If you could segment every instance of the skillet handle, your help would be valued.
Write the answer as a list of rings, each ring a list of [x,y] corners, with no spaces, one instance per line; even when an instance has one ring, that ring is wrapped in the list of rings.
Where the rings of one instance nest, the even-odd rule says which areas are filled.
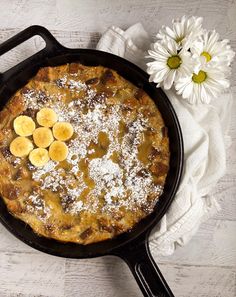
[[[133,241],[122,247],[117,250],[112,254],[120,257],[127,263],[137,282],[142,292],[144,297],[174,297],[172,292],[151,255],[147,239],[147,234],[143,239],[143,240],[139,238],[133,242]]]
[[[44,48],[38,52],[27,59],[21,62],[5,72],[6,73],[0,73],[0,82],[2,83],[8,79],[12,75],[17,71],[24,69],[28,66],[32,65],[32,63],[42,62],[42,60],[49,56],[54,54],[64,48],[63,47],[46,28],[37,25],[33,25],[20,32],[14,36],[4,42],[0,46],[0,56],[34,36],[38,35],[42,37],[46,44],[45,48]]]

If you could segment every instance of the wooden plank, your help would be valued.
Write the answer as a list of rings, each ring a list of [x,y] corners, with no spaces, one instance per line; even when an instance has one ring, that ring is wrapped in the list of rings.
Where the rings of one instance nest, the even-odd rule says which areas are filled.
[[[221,211],[218,212],[216,216],[217,219],[226,220],[236,220],[236,201],[235,197],[236,189],[236,175],[234,174],[227,173],[219,182],[213,194],[215,196],[221,207]],[[235,164],[229,165],[228,163],[228,169],[231,170],[235,167]],[[236,150],[236,145],[234,142],[232,145],[232,149]]]
[[[121,259],[110,257],[104,257],[95,259],[83,260],[78,260],[68,259],[65,272],[65,284],[63,279],[64,271],[64,260],[56,257],[48,256],[41,254],[23,255],[8,253],[4,254],[0,254],[0,264],[3,269],[1,275],[0,288],[0,297],[18,296],[19,291],[24,296],[32,296],[36,297],[43,296],[80,296],[95,296],[93,297],[112,296],[120,297],[127,296],[142,296],[137,285],[126,264]],[[160,269],[177,297],[198,297],[221,296],[234,297],[236,286],[236,270],[228,267],[221,268],[217,267],[197,266],[186,265],[160,264]],[[65,295],[62,294],[65,289]]]
[[[34,249],[33,249],[18,239],[14,236],[1,224],[0,225],[0,239],[1,237],[0,246],[0,254],[3,253],[3,254],[7,252],[16,253],[22,253],[22,254],[26,253],[31,254],[29,253],[34,253]],[[0,272],[2,268],[0,264]],[[1,276],[1,272],[0,274]]]
[[[18,296],[18,293],[23,294],[19,296],[34,296],[36,297],[43,296],[54,297],[63,296],[64,288],[65,259],[55,257],[36,252],[32,254],[26,253],[18,253],[6,251],[5,253],[1,252],[0,255],[0,297],[5,296],[9,297]]]
[[[192,239],[186,246],[182,247],[177,247],[177,249],[173,255],[168,257],[163,257],[159,256],[155,248],[155,245],[152,241],[150,244],[153,255],[155,259],[158,263],[175,263],[179,265],[183,264],[209,266],[236,267],[236,238],[235,234],[236,226],[236,221],[227,221],[211,219],[201,225],[200,229]]]
[[[168,265],[160,265],[160,268],[168,283],[176,297],[231,297],[236,297],[236,270],[234,269],[213,267],[202,266]]]
[[[124,297],[122,296],[138,297],[142,295],[127,265],[121,259],[110,257],[102,257],[104,258],[76,261],[78,260],[67,260],[65,279],[65,296],[75,297],[80,296],[100,297],[105,296]],[[236,270],[231,268],[223,268],[202,266],[180,265],[160,264],[160,268],[168,283],[176,297],[222,297],[235,297],[236,283]]]
[[[141,0],[135,0],[127,1],[125,6],[123,0],[112,1],[106,0],[102,0],[98,2],[95,0],[83,1],[71,0],[69,5],[63,1],[58,1],[54,0],[49,2],[46,0],[37,1],[25,0],[16,0],[6,4],[4,0],[0,0],[0,4],[6,8],[0,11],[1,28],[23,27],[35,23],[41,24],[43,23],[52,29],[69,30],[79,30],[86,29],[86,31],[90,31],[100,30],[112,24],[123,26],[129,26],[136,21],[140,21],[140,16],[142,16],[141,21],[153,32],[155,29],[156,25],[170,23],[172,18],[186,14],[196,14],[204,16],[206,25],[217,26],[224,33],[224,27],[220,24],[227,24],[226,18],[230,17],[230,11],[232,17],[235,10],[235,2],[228,0],[223,1],[209,0],[204,2],[193,0],[186,1],[184,0],[178,0],[174,2],[171,0],[161,1],[151,0],[144,2]]]
[[[75,297],[80,296],[94,296],[99,297],[108,296],[121,297],[125,296],[134,297],[141,297],[142,295],[126,264],[121,259],[114,257],[101,257],[101,258],[82,260],[76,260],[70,259],[66,262],[65,285],[65,296]]]

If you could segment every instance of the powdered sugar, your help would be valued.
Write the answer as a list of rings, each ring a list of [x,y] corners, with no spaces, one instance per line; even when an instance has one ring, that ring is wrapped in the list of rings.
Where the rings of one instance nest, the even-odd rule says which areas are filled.
[[[151,173],[147,171],[143,176],[138,176],[138,172],[145,167],[138,158],[138,147],[144,140],[144,133],[149,125],[141,113],[137,113],[135,119],[124,118],[121,104],[107,105],[106,100],[106,95],[97,91],[74,77],[64,76],[54,83],[58,88],[58,92],[49,95],[44,93],[30,90],[25,95],[25,101],[28,108],[37,109],[42,106],[49,106],[58,114],[59,120],[71,122],[75,132],[74,137],[68,143],[69,153],[66,161],[71,170],[62,169],[59,162],[50,161],[42,168],[34,168],[32,178],[39,183],[41,188],[57,192],[60,197],[63,208],[66,213],[77,214],[83,211],[96,212],[98,208],[104,213],[122,207],[132,210],[145,204],[149,193],[153,193],[158,197],[162,191],[162,187],[154,184]],[[70,102],[65,103],[65,89],[79,97]],[[121,138],[119,134],[121,121],[127,127]],[[83,191],[86,191],[86,199],[82,198]],[[104,200],[103,204],[99,203],[100,198]],[[86,165],[81,169],[81,162]],[[83,91],[83,97],[78,96]],[[117,153],[117,160],[113,159]],[[98,137],[106,137],[101,139]]]
[[[58,163],[51,160],[45,164],[44,167],[41,167],[34,171],[33,170],[32,177],[35,181],[40,181],[43,176],[49,173],[54,171],[55,168]]]
[[[83,202],[81,201],[76,201],[72,206],[70,212],[74,214],[78,214],[82,209],[83,211]]]
[[[98,178],[99,180],[103,180],[106,182],[108,182],[115,178],[117,178],[121,179],[122,177],[122,173],[120,168],[118,164],[115,163],[110,160],[107,160],[103,158],[96,158],[91,160],[89,166],[90,176],[94,179]]]
[[[109,206],[112,202],[112,197],[121,197],[123,194],[125,189],[122,183],[123,174],[123,170],[119,167],[120,166],[112,161],[112,160],[104,158],[95,158],[90,161],[89,168],[89,173],[91,177],[95,182],[95,189],[93,190],[93,194],[96,195],[100,195],[102,191],[102,190],[106,189],[106,193],[104,197]]]
[[[69,89],[75,92],[79,92],[83,90],[86,90],[87,88],[86,84],[78,80],[71,79],[66,75],[61,78],[57,80],[56,81],[56,85],[61,88],[68,89]]]
[[[28,213],[36,214],[41,220],[45,222],[50,216],[51,212],[50,208],[47,206],[42,196],[41,197],[38,193],[34,193],[30,195],[26,201],[26,209]]]

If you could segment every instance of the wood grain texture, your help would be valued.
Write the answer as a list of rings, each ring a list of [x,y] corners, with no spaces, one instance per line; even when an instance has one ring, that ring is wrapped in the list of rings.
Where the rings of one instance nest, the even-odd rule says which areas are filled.
[[[1,275],[1,279],[6,281],[1,281],[1,296],[16,296],[20,293],[24,296],[49,296],[56,297],[61,296],[64,289],[65,261],[65,259],[56,258],[42,253],[34,253],[29,255],[26,253],[8,252],[0,253]]]
[[[153,36],[163,24],[170,24],[172,18],[184,15],[182,14],[204,16],[204,26],[208,29],[215,29],[226,38],[230,39],[232,47],[236,50],[236,0],[210,0],[206,1],[196,0],[182,1],[162,0],[98,0],[67,1],[59,0],[14,0],[10,1],[0,0],[0,43],[30,25],[37,24],[47,27],[63,45],[70,47],[85,47],[94,48],[102,33],[111,25],[119,26],[124,29],[137,22],[142,22],[147,31]],[[11,235],[4,227],[0,225],[0,297],[72,297],[76,296],[101,297],[141,297],[142,295],[127,266],[122,260],[114,257],[106,257],[84,260],[63,259],[47,255],[34,250]],[[185,247],[178,247],[174,255],[167,257],[160,257],[152,247],[152,252],[155,259],[173,291],[177,297],[236,297],[236,291],[236,175],[236,101],[234,101],[232,113],[232,120],[229,132],[232,138],[232,144],[227,153],[227,161],[228,165],[226,174],[220,181],[214,191],[222,209],[215,217],[202,224],[197,234]],[[36,38],[29,43],[0,58],[0,71],[6,70],[39,49],[42,45],[41,39]],[[234,98],[236,98],[236,62],[233,66],[232,82]]]
[[[202,266],[178,265],[174,265],[159,265],[162,272],[166,277],[166,279],[170,285],[173,289],[173,293],[178,297],[188,297],[192,296],[201,297],[221,297],[236,296],[236,290],[235,286],[236,278],[236,270],[232,269],[224,268]]]
[[[236,259],[236,237],[234,236],[236,228],[236,221],[218,220],[212,219],[207,221],[201,225],[199,231],[192,239],[184,248],[178,247],[174,254],[168,257],[158,257],[155,252],[155,248],[151,245],[152,249],[152,253],[156,261],[164,264],[175,263],[179,265],[211,266],[220,267],[235,267]]]

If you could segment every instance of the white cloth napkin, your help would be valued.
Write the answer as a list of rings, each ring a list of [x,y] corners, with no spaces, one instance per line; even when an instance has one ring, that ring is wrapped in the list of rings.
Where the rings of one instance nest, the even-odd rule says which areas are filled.
[[[211,192],[219,179],[224,175],[226,166],[226,143],[230,143],[230,138],[227,134],[230,118],[230,114],[232,102],[232,97],[231,93],[224,94],[216,100],[210,105],[191,105],[177,95],[174,90],[164,91],[172,103],[179,119],[183,134],[184,142],[184,168],[182,180],[176,196],[168,211],[162,219],[160,223],[153,231],[150,242],[151,248],[155,253],[163,255],[168,255],[172,254],[178,245],[185,245],[191,238],[197,230],[201,222],[210,217],[220,209],[219,205]],[[146,71],[146,61],[145,57],[151,41],[149,36],[140,23],[131,26],[126,32],[113,26],[104,33],[97,45],[97,49],[118,55],[136,64]]]

